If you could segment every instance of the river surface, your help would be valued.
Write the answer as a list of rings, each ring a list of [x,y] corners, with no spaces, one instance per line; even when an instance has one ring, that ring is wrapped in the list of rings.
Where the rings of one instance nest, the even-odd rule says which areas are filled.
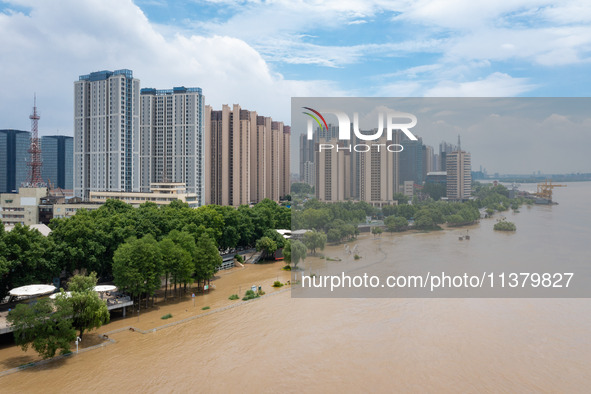
[[[304,299],[291,297],[288,291],[248,303],[216,313],[149,334],[127,331],[109,335],[116,343],[39,367],[30,368],[0,378],[0,391],[7,392],[394,392],[589,392],[591,385],[591,301],[587,299],[379,298]],[[588,205],[591,194],[591,183],[569,183],[567,188],[556,188],[554,198],[560,205],[523,207],[518,214],[506,213],[519,229],[514,235],[491,232],[491,224],[484,221],[470,228],[471,242],[449,242],[457,228],[427,234],[385,235],[381,241],[368,236],[358,241],[365,265],[384,256],[373,252],[380,241],[386,253],[411,254],[423,245],[437,249],[440,259],[463,259],[493,251],[510,253],[515,260],[533,259],[549,266],[558,258],[583,259],[580,263],[590,263],[591,211]],[[172,308],[176,319],[189,316],[203,305],[211,305],[211,309],[228,304],[227,296],[259,282],[267,289],[275,279],[289,280],[278,264],[245,268],[221,277],[209,298],[199,298],[193,310],[190,298],[137,318],[119,319],[98,331],[104,332],[128,325],[147,328],[163,324],[158,318]],[[344,247],[326,247],[325,256],[339,256]],[[389,243],[395,244],[395,252],[383,246]]]

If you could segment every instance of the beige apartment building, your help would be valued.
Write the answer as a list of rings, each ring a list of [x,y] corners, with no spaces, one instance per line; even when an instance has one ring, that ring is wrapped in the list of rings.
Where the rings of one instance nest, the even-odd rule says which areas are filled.
[[[256,112],[243,109],[235,103],[231,108],[227,105],[223,105],[221,110],[213,110],[211,106],[205,106],[204,117],[204,142],[205,204],[231,205],[236,206],[255,203],[267,198],[277,201],[289,193],[290,181],[290,150],[289,139],[291,130],[280,122],[273,121],[270,117],[259,116]]]
[[[346,200],[363,201],[378,207],[394,204],[393,195],[398,192],[399,166],[398,154],[387,150],[386,145],[398,142],[398,135],[396,141],[387,141],[385,137],[367,144],[358,139],[354,139],[352,144],[345,143],[334,138],[319,138],[315,148],[315,164],[314,162],[316,197],[321,201],[342,201]]]
[[[347,150],[337,151],[337,146],[344,149],[344,145],[340,145],[336,139],[326,138],[320,138],[318,144],[331,145],[335,146],[335,149],[316,149],[315,155],[316,185],[316,197],[321,201],[343,201],[347,199],[351,199],[351,187],[350,183],[351,175],[351,153]]]
[[[280,198],[290,194],[291,179],[290,168],[290,150],[291,128],[290,126],[284,125],[283,128],[282,139],[283,137],[281,158],[282,162],[281,166],[280,183]]]
[[[269,117],[259,116],[254,110],[251,114],[252,133],[251,142],[251,191],[250,202],[258,202],[262,200],[266,197],[266,173],[268,169],[266,165],[260,165],[266,163],[268,154],[265,143],[270,132],[272,119]]]
[[[101,207],[104,203],[97,203],[83,202],[81,198],[76,197],[74,198],[67,201],[69,202],[56,203],[52,205],[53,214],[53,218],[68,218],[74,216],[79,210],[84,209],[88,211],[92,211],[97,209]]]
[[[0,194],[0,219],[5,226],[12,226],[18,223],[25,225],[34,225],[39,223],[39,206],[42,198],[45,198],[48,194],[48,190],[46,187],[40,188],[28,188],[20,187],[18,193],[4,193]]]
[[[460,150],[458,150],[447,154],[446,164],[447,176],[447,198],[450,200],[464,200],[471,197],[471,157],[470,153]]]
[[[186,203],[192,208],[196,208],[200,205],[196,193],[187,193],[186,186],[184,183],[156,183],[151,185],[150,192],[90,192],[90,196],[89,201],[96,203],[104,203],[109,199],[114,199],[123,201],[136,207],[146,202],[152,202],[158,205],[167,205],[176,200]]]
[[[367,152],[357,152],[355,156],[359,163],[359,174],[358,178],[359,186],[359,201],[365,201],[377,207],[393,204],[393,195],[397,192],[398,180],[398,153],[390,152],[386,149],[387,140],[385,136],[371,143],[380,147],[372,146],[371,150]]]

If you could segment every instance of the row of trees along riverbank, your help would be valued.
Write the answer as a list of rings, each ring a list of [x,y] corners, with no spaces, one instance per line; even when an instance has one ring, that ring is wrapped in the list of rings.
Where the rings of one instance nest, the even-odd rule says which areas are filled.
[[[480,210],[484,209],[487,216],[493,216],[495,212],[502,212],[511,209],[517,211],[522,204],[532,205],[534,201],[520,197],[509,200],[509,192],[507,188],[501,185],[483,184],[475,182],[473,186],[474,199],[466,202],[451,202],[439,200],[440,196],[439,190],[435,188],[434,195],[437,200],[431,197],[420,199],[415,197],[409,205],[409,197],[399,193],[393,197],[399,204],[376,208],[365,202],[351,202],[353,201],[324,203],[312,198],[308,195],[295,192],[305,188],[292,189],[292,226],[293,230],[306,229],[324,235],[327,242],[331,243],[348,242],[359,234],[358,224],[365,223],[367,217],[383,220],[386,231],[397,232],[411,229],[424,230],[431,230],[440,229],[440,225],[445,223],[449,226],[464,226],[473,224],[481,218]],[[313,239],[319,239],[320,235],[311,235],[301,241],[305,248],[313,253],[320,247],[314,245]]]
[[[244,206],[236,208],[211,205],[193,209],[179,201],[174,201],[169,205],[160,207],[152,203],[144,203],[138,209],[118,200],[109,200],[95,211],[80,210],[73,217],[53,219],[49,225],[53,232],[46,238],[36,230],[18,225],[8,233],[0,224],[0,300],[7,296],[10,289],[33,283],[51,283],[53,278],[60,276],[68,277],[77,272],[96,272],[101,281],[113,280],[120,288],[136,297],[146,297],[153,294],[153,289],[159,287],[160,276],[168,277],[176,285],[184,286],[193,281],[201,282],[209,280],[221,264],[219,252],[226,253],[242,248],[255,247],[257,241],[276,228],[290,228],[291,210],[270,200],[264,200],[252,207]]]

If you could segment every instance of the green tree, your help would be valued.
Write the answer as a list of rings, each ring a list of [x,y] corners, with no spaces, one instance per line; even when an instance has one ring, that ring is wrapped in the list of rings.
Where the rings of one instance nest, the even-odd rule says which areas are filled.
[[[238,217],[237,220],[237,230],[240,237],[238,242],[238,246],[246,247],[254,245],[256,241],[255,234],[255,227],[253,221],[251,217],[251,209],[245,205],[241,205],[237,210]]]
[[[413,218],[415,214],[417,209],[415,205],[403,204],[398,206],[398,209],[396,214],[397,216],[401,216],[409,220]]]
[[[431,211],[427,209],[422,209],[417,212],[414,224],[414,227],[418,229],[430,229],[435,227],[436,223],[434,219]]]
[[[297,269],[298,262],[305,260],[307,253],[307,247],[301,241],[297,240],[290,240],[290,257],[289,262],[293,263],[295,269]]]
[[[50,237],[54,240],[56,247],[56,252],[61,256],[64,267],[68,272],[85,269],[101,273],[105,272],[106,268],[102,266],[100,257],[105,253],[106,248],[102,243],[104,234],[98,232],[96,227],[97,221],[93,214],[86,210],[79,210],[73,217],[69,218],[53,219],[50,224],[52,231]]]
[[[396,200],[398,203],[398,205],[408,204],[409,199],[410,198],[402,193],[395,193],[393,196],[393,200]]]
[[[195,275],[198,281],[198,287],[201,280],[205,281],[209,281],[214,275],[217,272],[223,261],[214,242],[207,234],[203,234],[197,241],[196,246]]]
[[[461,215],[457,214],[452,214],[454,215],[449,215],[447,218],[447,222],[450,224],[454,225],[461,224],[465,222],[463,217]]]
[[[15,342],[24,352],[30,346],[45,359],[53,357],[59,349],[61,354],[69,353],[71,342],[76,339],[76,331],[72,326],[71,315],[72,317],[72,310],[68,303],[58,304],[57,308],[52,300],[46,298],[42,298],[35,302],[28,304],[19,304],[12,310],[8,313],[7,320],[13,328]]]
[[[507,221],[503,218],[504,219],[499,220],[493,227],[494,230],[499,231],[516,231],[516,227],[514,223]]]
[[[323,250],[326,244],[327,239],[327,235],[323,232],[317,231],[309,231],[304,234],[303,241],[307,248],[311,250],[314,255],[317,249]]]
[[[147,299],[154,291],[160,287],[160,276],[162,272],[162,256],[159,245],[152,235],[149,234],[140,239],[133,237],[119,247],[114,254],[113,263],[113,268],[114,282],[121,290],[126,291],[138,298],[145,293],[147,305]]]
[[[273,240],[276,244],[278,250],[279,249],[284,248],[285,242],[285,238],[274,229],[269,229],[264,232],[264,236],[269,238]]]
[[[317,229],[315,230],[323,229],[327,226],[332,219],[331,214],[327,209],[317,209],[312,208],[308,209],[305,209],[301,214],[300,222],[301,228],[308,229]]]
[[[441,197],[445,197],[447,192],[446,186],[442,184],[427,182],[424,186],[422,190],[425,194],[429,195],[433,200],[437,201],[441,199]]]
[[[340,229],[334,228],[330,228],[327,233],[327,241],[330,242],[337,242],[341,240],[342,238],[341,231],[338,230]]]
[[[265,236],[256,241],[256,247],[257,251],[263,251],[263,254],[265,258],[267,258],[272,255],[277,249],[277,243],[273,240],[270,238],[266,236]]]
[[[221,251],[234,250],[240,242],[239,221],[240,216],[237,210],[231,206],[220,206],[214,205],[215,209],[223,216],[224,224],[222,231],[222,236],[220,240],[219,247]]]
[[[291,192],[294,194],[312,194],[313,192],[313,187],[310,185],[306,183],[293,183],[291,186]]]
[[[384,221],[388,231],[394,232],[403,231],[407,229],[408,227],[408,222],[405,217],[388,216]]]
[[[383,230],[379,227],[372,227],[372,233],[374,236],[378,236],[382,234]]]
[[[61,270],[53,256],[53,245],[51,241],[35,229],[31,229],[27,226],[16,224],[12,231],[3,233],[0,243],[0,250],[2,253],[0,256],[0,271],[4,271],[5,274],[0,276],[0,300],[8,295],[8,291],[13,288],[36,283],[46,283],[51,282],[53,277],[59,274]]]
[[[0,278],[3,278],[9,271],[9,266],[5,256],[7,252],[5,243],[3,238],[5,233],[4,224],[0,221]],[[6,294],[4,294],[7,289],[0,288],[0,299],[4,298]],[[2,285],[2,281],[0,281],[0,286]]]
[[[172,276],[172,282],[175,287],[175,293],[178,284],[189,282],[195,266],[191,253],[185,249],[179,244],[175,243],[174,238],[179,239],[180,232],[174,230],[174,234],[171,231],[172,237],[170,235],[159,242],[160,249],[162,256],[162,265],[165,278],[165,299],[167,299],[168,292],[169,276]],[[195,249],[194,240],[193,242],[193,249]],[[191,239],[193,238],[187,234]]]
[[[382,216],[385,217],[394,216],[396,215],[398,210],[398,206],[396,205],[386,205],[388,206],[383,206],[381,210],[382,210]]]
[[[77,292],[94,291],[94,287],[96,286],[98,280],[95,272],[90,273],[92,274],[86,275],[75,275],[68,280],[68,290],[71,292]]]
[[[72,324],[75,329],[79,331],[79,337],[82,338],[85,331],[100,327],[109,322],[110,317],[106,303],[102,300],[94,289],[97,283],[97,274],[93,272],[89,276],[76,275],[71,278],[68,283],[68,290],[71,292],[69,297],[64,292],[56,297],[56,302],[60,308],[63,304],[69,304],[69,308],[72,312]]]

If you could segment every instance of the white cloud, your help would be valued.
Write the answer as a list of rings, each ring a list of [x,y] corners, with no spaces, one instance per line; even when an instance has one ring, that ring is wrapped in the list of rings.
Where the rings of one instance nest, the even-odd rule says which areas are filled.
[[[525,78],[515,78],[503,73],[496,72],[480,80],[463,82],[445,81],[441,81],[434,87],[426,91],[425,96],[432,97],[507,97],[519,95],[535,87]]]
[[[199,28],[242,38],[260,51],[266,59],[293,64],[313,64],[329,67],[340,67],[355,63],[363,63],[369,55],[381,57],[406,56],[427,52],[441,55],[440,65],[452,66],[472,61],[508,61],[516,59],[544,66],[556,66],[588,62],[591,49],[591,4],[573,0],[556,3],[550,0],[500,0],[487,2],[468,0],[421,0],[415,1],[353,0],[307,1],[278,0],[247,3],[230,1],[240,10],[227,20],[220,23],[212,22],[199,24]],[[306,40],[301,34],[313,30],[328,31],[362,22],[369,27],[376,23],[372,18],[389,13],[397,14],[388,22],[376,27],[385,33],[390,29],[406,29],[412,25],[418,33],[413,39],[407,40],[401,35],[393,35],[392,41],[387,43],[366,42],[361,45],[335,45]]]
[[[17,5],[32,8],[29,13],[0,14],[0,58],[5,59],[0,77],[0,84],[5,92],[14,92],[19,94],[5,94],[0,97],[0,115],[4,127],[29,129],[28,116],[32,102],[32,96],[36,91],[41,114],[40,129],[44,134],[55,133],[56,129],[71,134],[72,120],[73,83],[80,75],[104,69],[111,70],[123,68],[133,69],[135,77],[140,79],[142,87],[168,88],[181,85],[202,87],[207,102],[215,106],[225,103],[239,103],[244,107],[288,122],[290,97],[296,95],[340,94],[331,82],[286,80],[279,74],[275,73],[257,51],[241,39],[220,35],[206,37],[178,34],[166,38],[154,28],[139,8],[129,0],[75,0],[49,1],[19,0]]]

